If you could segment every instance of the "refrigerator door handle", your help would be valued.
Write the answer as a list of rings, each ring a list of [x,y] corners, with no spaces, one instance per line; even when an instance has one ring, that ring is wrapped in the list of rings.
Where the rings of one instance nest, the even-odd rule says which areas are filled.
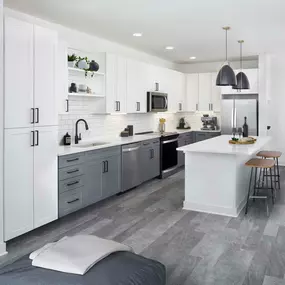
[[[234,108],[232,108],[231,121],[231,128],[235,127],[234,126]]]
[[[237,110],[235,107],[234,112],[234,122],[235,126],[233,127],[237,128]]]

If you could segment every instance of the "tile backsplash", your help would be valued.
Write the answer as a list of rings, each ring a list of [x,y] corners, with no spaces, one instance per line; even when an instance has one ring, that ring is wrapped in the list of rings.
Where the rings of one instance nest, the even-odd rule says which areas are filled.
[[[134,133],[148,131],[158,131],[158,126],[159,118],[164,117],[166,120],[166,131],[174,131],[176,128],[181,117],[185,117],[186,120],[190,125],[192,129],[200,129],[202,125],[201,120],[202,113],[177,113],[137,114],[103,115],[81,114],[67,114],[59,115],[59,142],[61,142],[64,135],[68,132],[74,140],[75,132],[75,124],[78,119],[84,119],[88,122],[89,128],[88,132],[85,129],[84,124],[79,123],[79,131],[82,135],[82,139],[95,138],[101,139],[104,137],[114,137],[119,136],[120,132],[128,125],[134,125]],[[217,116],[217,114],[209,114],[213,116]]]

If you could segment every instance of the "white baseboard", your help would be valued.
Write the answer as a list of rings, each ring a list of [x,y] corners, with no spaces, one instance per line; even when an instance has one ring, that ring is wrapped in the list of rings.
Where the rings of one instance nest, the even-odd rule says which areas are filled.
[[[232,217],[237,217],[239,213],[236,208],[229,208],[211,205],[206,205],[198,204],[190,202],[184,201],[184,205],[183,209],[185,210],[189,210],[194,211],[207,213],[220,215]]]
[[[0,242],[0,256],[6,255],[8,252],[6,250],[6,243],[2,242],[1,244]]]

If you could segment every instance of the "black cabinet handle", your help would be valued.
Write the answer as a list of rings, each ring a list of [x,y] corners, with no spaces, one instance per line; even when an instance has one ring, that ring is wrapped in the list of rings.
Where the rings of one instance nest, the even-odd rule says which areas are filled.
[[[31,113],[32,117],[31,124],[34,124],[35,122],[35,109],[33,108],[31,108]]]
[[[39,108],[35,108],[35,109],[37,113],[37,117],[36,115],[37,119],[35,123],[39,123],[40,117],[39,118],[40,115]]]
[[[74,173],[79,172],[79,169],[75,169],[77,170],[67,171],[67,174],[71,174]]]
[[[32,137],[32,142],[31,146],[34,147],[35,146],[35,142],[34,131],[31,131]]]
[[[79,183],[79,181],[75,181],[67,184],[68,187],[71,186],[75,185]]]
[[[104,170],[106,169],[105,162],[107,161],[103,161],[102,167],[103,169],[102,168],[103,173],[107,172]]]
[[[39,146],[39,131],[37,130],[35,131],[36,135],[36,139],[37,138],[35,146]]]
[[[106,171],[107,173],[109,169],[108,168],[108,161],[106,161]]]
[[[66,202],[69,204],[71,204],[80,200],[81,199],[77,198],[71,201]]]
[[[78,161],[80,159],[78,158],[74,158],[76,159],[71,159],[67,160],[67,162],[71,162]]]
[[[118,111],[121,111],[120,106],[120,101],[118,101]]]
[[[139,111],[139,102],[136,102],[136,111]]]
[[[70,100],[66,99],[66,112],[69,112],[69,101]]]

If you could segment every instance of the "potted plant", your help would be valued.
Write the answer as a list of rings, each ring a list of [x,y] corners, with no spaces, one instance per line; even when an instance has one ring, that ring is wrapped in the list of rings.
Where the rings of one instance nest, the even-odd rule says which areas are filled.
[[[79,55],[76,65],[79,69],[84,69],[82,70],[88,71],[89,69],[89,62],[87,57],[80,57]]]
[[[77,61],[77,56],[74,54],[70,55],[68,55],[68,67],[70,67],[74,68],[75,67],[76,59]]]

